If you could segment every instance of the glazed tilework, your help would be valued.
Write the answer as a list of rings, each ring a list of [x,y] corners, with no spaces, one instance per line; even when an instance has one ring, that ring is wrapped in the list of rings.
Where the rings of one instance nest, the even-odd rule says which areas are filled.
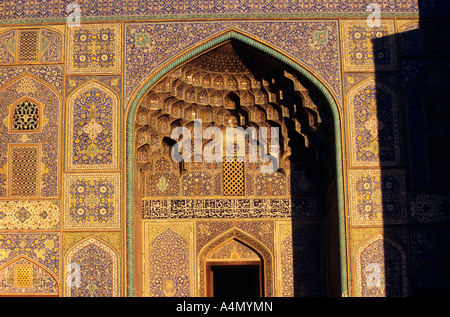
[[[40,63],[55,63],[63,61],[63,37],[59,33],[51,31],[47,29],[42,29],[40,37]]]
[[[38,62],[38,53],[39,45],[38,41],[39,35],[39,29],[21,29],[18,33],[18,48],[17,61],[20,63],[31,63]]]
[[[363,297],[399,297],[406,296],[407,290],[406,254],[404,248],[394,241],[379,234],[368,239],[360,245],[355,253],[356,274],[356,296]]]
[[[266,296],[323,295],[326,290],[322,278],[323,224],[315,218],[323,218],[325,209],[318,197],[292,198],[310,193],[311,185],[301,171],[290,176],[259,175],[246,168],[245,194],[250,197],[221,199],[223,192],[221,166],[214,169],[191,165],[183,178],[177,175],[177,166],[155,157],[161,151],[145,153],[154,159],[154,169],[144,175],[142,204],[144,259],[144,275],[119,278],[135,257],[123,254],[129,240],[124,238],[127,228],[122,223],[124,191],[119,171],[125,137],[121,131],[127,114],[120,104],[129,105],[137,92],[154,73],[180,56],[231,30],[287,56],[318,78],[342,106],[343,126],[348,125],[348,134],[343,136],[349,166],[371,170],[345,170],[349,228],[347,241],[350,264],[350,293],[359,296],[403,296],[407,293],[406,268],[411,262],[412,283],[422,287],[430,286],[440,267],[432,257],[446,248],[450,230],[443,226],[433,230],[422,225],[448,223],[449,195],[435,192],[423,192],[428,186],[422,142],[425,135],[439,130],[423,120],[425,116],[411,110],[423,107],[420,92],[445,84],[446,62],[419,59],[430,51],[417,44],[423,35],[419,27],[419,0],[379,1],[384,22],[380,28],[370,29],[365,23],[367,1],[334,0],[289,2],[282,0],[230,1],[188,0],[183,2],[81,0],[83,27],[66,29],[67,5],[73,1],[6,1],[0,3],[0,24],[21,26],[0,28],[0,230],[0,293],[55,294],[66,296],[116,296],[137,280],[143,278],[145,296],[193,296],[206,294],[204,265],[207,261],[263,258]],[[11,200],[9,184],[11,166],[9,143],[15,146],[40,144],[38,192],[35,201]],[[41,130],[35,132],[11,133],[10,106],[26,97],[42,105]],[[400,117],[408,128],[412,185],[408,184],[401,166]],[[37,29],[36,51],[20,47],[19,34],[20,29]],[[67,284],[68,268],[71,262],[82,264],[82,287],[71,287]],[[370,285],[371,263],[380,264],[383,284],[377,288]],[[94,102],[105,107],[96,116],[81,104]],[[148,143],[153,150],[162,148],[161,141],[153,135]],[[256,122],[265,121],[264,113],[250,112],[249,117]],[[31,273],[33,280],[19,280],[16,276],[20,270]],[[32,65],[10,66],[29,55]],[[406,98],[407,114],[400,113],[403,94]],[[404,228],[401,234],[388,236],[389,230]],[[206,122],[213,117],[205,110],[200,115]],[[418,192],[409,193],[406,203],[406,189],[411,187]],[[396,170],[374,170],[388,165]],[[66,145],[66,153],[61,155],[60,144]],[[63,113],[67,115],[64,127],[60,118]],[[409,218],[416,227],[404,226]],[[61,169],[69,171],[61,181]],[[42,27],[24,25],[43,22]],[[158,128],[167,128],[167,123],[161,122]]]
[[[118,166],[117,154],[118,142],[117,136],[118,132],[118,119],[117,115],[119,107],[118,97],[108,88],[96,82],[88,82],[86,85],[82,86],[71,94],[68,100],[68,150],[67,163],[69,169],[116,169]]]
[[[433,263],[429,263],[434,259],[437,259],[439,254],[444,255],[446,250],[448,249],[448,242],[450,238],[450,231],[448,225],[442,226],[416,226],[411,228],[410,236],[411,242],[411,261],[410,270],[417,278],[414,282],[419,284],[418,286],[426,285],[432,281],[431,276],[442,274],[442,269],[437,269],[432,275],[432,272],[427,272],[430,268],[433,269]]]
[[[145,246],[144,255],[144,296],[159,297],[185,297],[194,296],[194,276],[193,270],[194,266],[193,249],[193,224],[190,222],[144,222],[144,242]]]
[[[58,201],[0,201],[0,229],[17,229],[21,230],[36,229],[54,229],[59,227],[60,217],[60,207]]]
[[[230,241],[221,246],[215,251],[210,254],[207,261],[259,261],[260,259],[257,253],[243,244],[235,240],[230,240]]]
[[[64,273],[65,279],[65,297],[117,297],[119,293],[119,259],[117,253],[109,246],[95,237],[90,237],[78,243],[69,250],[66,255],[64,264],[66,269]],[[75,265],[79,266],[79,284],[67,282],[71,278],[67,278],[75,275]]]
[[[398,165],[400,161],[399,131],[397,94],[388,87],[372,78],[368,78],[353,87],[347,95],[348,115],[350,125],[351,159],[352,166],[387,166]]]
[[[189,200],[181,199],[145,199],[142,204],[143,216],[144,219],[158,219],[217,218],[266,218],[289,217],[319,217],[321,213],[320,203],[315,198],[306,198],[290,199],[278,198],[256,199],[249,198],[235,199],[231,198],[223,199],[200,199],[194,198]]]
[[[39,174],[40,190],[37,196],[44,197],[58,197],[58,191],[59,167],[58,161],[59,155],[59,143],[60,111],[61,103],[60,98],[57,93],[47,85],[29,75],[26,75],[18,78],[2,89],[0,95],[0,197],[6,197],[12,193],[7,189],[8,166],[11,167],[11,162],[7,162],[9,148],[9,144],[21,144],[24,146],[40,144],[40,157],[38,157]],[[11,107],[15,106],[19,100],[30,100],[39,105],[41,116],[39,119],[39,131],[21,132],[10,131],[10,125],[13,118]]]
[[[341,22],[343,58],[343,71],[377,71],[396,70],[397,65],[397,61],[395,41],[394,37],[389,35],[394,34],[394,20],[382,20],[380,27],[373,27],[368,26],[366,20],[346,20]]]
[[[419,37],[421,36],[419,20],[401,20],[397,22],[397,26],[399,35],[399,47],[401,55],[407,57],[416,57],[423,56],[422,40],[424,40]]]
[[[52,87],[59,93],[62,94],[63,82],[63,66],[59,65],[40,65],[38,66],[29,65],[25,66],[8,66],[0,67],[0,84],[2,88],[18,77],[28,74],[42,80],[47,83]]]
[[[196,255],[211,241],[234,228],[236,228],[263,244],[270,252],[274,252],[274,222],[271,220],[251,220],[235,221],[229,220],[219,221],[215,220],[208,220],[196,221]]]
[[[207,196],[212,194],[213,189],[211,176],[207,173],[201,172],[192,172],[182,177],[181,184],[181,196]]]
[[[121,45],[121,28],[120,24],[82,24],[81,27],[68,27],[68,45],[67,74],[84,74],[82,73],[99,74],[120,73],[122,64]]]
[[[15,62],[16,48],[16,35],[17,31],[15,30],[11,30],[0,33],[0,64],[8,64],[13,63]]]
[[[373,78],[375,74],[368,72],[359,72],[357,73],[353,72],[351,73],[345,73],[343,76],[344,93],[348,93],[351,89],[359,84],[366,79]],[[376,74],[376,79],[381,83],[388,86],[396,91],[400,91],[400,84],[397,76],[395,72],[383,72]]]
[[[63,232],[62,239],[62,253],[65,254],[74,246],[80,242],[87,239],[87,238],[94,237],[101,241],[102,241],[112,248],[119,254],[121,253],[121,245],[122,239],[121,232],[115,231],[92,231],[69,231]]]
[[[299,61],[329,84],[334,93],[339,97],[341,92],[340,75],[338,28],[336,21],[309,21],[307,22],[189,22],[150,24],[127,24],[125,28],[125,99],[127,103],[135,90],[140,85],[160,66],[170,59],[185,51],[189,50],[193,45],[203,42],[227,30],[234,29],[246,34],[264,44],[283,51],[288,55]],[[152,40],[144,41],[145,37]]]
[[[0,64],[11,64],[19,62],[26,63],[30,62],[51,63],[61,63],[63,58],[63,37],[60,33],[50,29],[44,28],[36,28],[32,29],[13,29],[0,33],[0,42],[3,44],[0,49]],[[19,47],[17,53],[16,51],[17,42]],[[23,43],[21,43],[21,37]]]
[[[406,209],[405,178],[403,170],[351,170],[349,174],[350,201],[351,203],[351,225],[369,226],[388,224],[402,224],[406,223]]]
[[[120,178],[118,173],[96,173],[94,174],[64,174],[64,196],[63,223],[65,229],[74,228],[120,228]]]
[[[260,14],[269,13],[273,14],[290,13],[300,13],[317,14],[346,12],[351,13],[357,12],[365,14],[368,2],[355,0],[350,1],[340,0],[331,0],[321,1],[307,0],[299,2],[293,2],[281,0],[277,1],[266,1],[260,0],[249,2],[242,0],[227,1],[223,0],[212,3],[207,0],[196,1],[190,0],[182,3],[176,2],[144,1],[127,1],[123,0],[117,1],[85,0],[77,2],[84,17],[94,17],[109,16],[113,18],[119,16],[153,16],[192,15],[201,15]],[[2,2],[0,6],[0,20],[16,20],[41,18],[66,19],[68,15],[66,8],[73,1],[63,0],[56,3],[24,1],[17,7],[14,2],[10,0]],[[417,13],[419,9],[418,0],[403,0],[395,1],[381,0],[376,2],[380,5],[381,12],[394,13]],[[426,5],[422,5],[423,9],[428,9]],[[41,9],[44,5],[46,10]]]
[[[52,274],[41,266],[37,265],[25,258],[20,257],[7,266],[0,270],[0,294],[8,295],[9,294],[18,294],[26,296],[34,294],[45,295],[58,295],[58,285],[57,278]],[[23,277],[18,274],[20,269],[27,269],[28,276]],[[22,283],[26,281],[27,283]]]
[[[55,276],[59,276],[60,270],[60,233],[4,233],[4,232],[0,234],[0,267],[14,259],[22,256],[31,259],[44,267]]]

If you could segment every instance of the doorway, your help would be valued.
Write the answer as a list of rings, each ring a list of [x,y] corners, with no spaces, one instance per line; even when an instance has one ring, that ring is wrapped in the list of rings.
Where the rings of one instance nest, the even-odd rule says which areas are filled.
[[[207,282],[208,288],[207,292],[209,297],[262,297],[263,293],[261,267],[261,263],[256,261],[248,262],[238,261],[240,262],[227,262],[207,263],[207,274],[208,280]]]

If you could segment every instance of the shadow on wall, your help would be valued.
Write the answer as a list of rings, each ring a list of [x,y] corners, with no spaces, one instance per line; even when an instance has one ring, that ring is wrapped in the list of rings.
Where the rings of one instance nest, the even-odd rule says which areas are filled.
[[[385,296],[450,296],[450,142],[450,25],[449,21],[450,3],[446,1],[419,0],[420,21],[409,21],[397,19],[397,29],[390,35],[372,39],[375,67],[375,85],[376,115],[371,132],[379,137],[378,147],[381,173],[377,175],[369,175],[367,182],[373,187],[372,196],[377,189],[381,195],[379,199],[383,220],[384,239],[373,243],[361,255],[361,272],[374,272],[374,267],[367,267],[372,263],[379,264],[382,272],[380,281],[362,282],[363,296],[378,295],[377,289],[384,289]],[[384,259],[378,258],[369,252],[378,248],[384,249]],[[386,26],[382,23],[381,29]]]
[[[282,114],[286,125],[290,153],[288,157],[289,165],[283,164],[284,171],[290,182],[290,191],[292,207],[292,227],[289,234],[280,241],[280,273],[283,283],[279,289],[279,296],[311,297],[340,296],[339,238],[337,202],[335,141],[333,119],[330,106],[318,88],[294,70],[259,52],[239,43],[234,43],[238,53],[257,80],[269,83],[265,88],[273,94],[279,96],[274,104],[281,118]],[[277,123],[269,120],[270,124],[277,126]],[[288,116],[282,109],[290,111]],[[286,73],[294,75],[286,78]],[[258,60],[258,65],[253,61]]]

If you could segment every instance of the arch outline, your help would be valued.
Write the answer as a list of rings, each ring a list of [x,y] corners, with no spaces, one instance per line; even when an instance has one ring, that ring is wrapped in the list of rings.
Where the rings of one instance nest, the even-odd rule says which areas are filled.
[[[342,296],[347,297],[349,293],[348,273],[349,269],[346,237],[348,223],[346,217],[345,205],[343,164],[344,160],[342,116],[338,101],[329,88],[319,80],[317,75],[304,67],[301,63],[261,42],[257,41],[249,36],[235,29],[228,29],[220,34],[206,40],[195,46],[188,51],[183,52],[176,56],[171,58],[168,63],[149,75],[150,79],[134,93],[126,110],[126,188],[126,203],[125,207],[126,217],[126,228],[127,296],[134,297],[134,221],[133,217],[134,199],[134,133],[133,128],[135,113],[142,98],[149,89],[156,84],[167,74],[189,60],[198,56],[230,40],[237,40],[272,57],[297,71],[318,88],[328,102],[333,116],[336,158],[336,175],[338,211],[338,221],[341,288]]]
[[[72,255],[83,248],[88,245],[96,242],[103,246],[102,250],[110,254],[114,254],[112,269],[113,279],[112,284],[113,282],[112,296],[114,297],[119,296],[120,269],[120,258],[118,253],[113,246],[108,243],[102,239],[94,235],[90,235],[77,242],[73,245],[65,252],[62,264],[62,273],[61,273],[63,281],[62,285],[64,285],[61,289],[61,293],[67,296],[70,294],[70,290],[67,284],[65,279],[67,278],[66,274],[66,270],[70,255]],[[78,247],[82,247],[78,251],[74,249]],[[116,265],[114,267],[114,259]],[[98,245],[95,246],[99,247]]]
[[[273,297],[275,292],[274,287],[274,261],[272,252],[262,243],[243,231],[235,227],[233,227],[210,241],[204,246],[202,248],[197,255],[196,266],[197,264],[197,270],[200,274],[197,275],[197,283],[199,292],[198,296],[202,297],[206,296],[206,263],[209,255],[232,240],[234,240],[242,244],[250,249],[258,255],[261,259],[261,265],[263,276],[264,297]]]

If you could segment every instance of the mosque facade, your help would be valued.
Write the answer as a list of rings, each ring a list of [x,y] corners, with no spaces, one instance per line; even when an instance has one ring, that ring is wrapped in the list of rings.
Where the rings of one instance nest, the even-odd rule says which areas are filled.
[[[0,2],[0,296],[121,297],[193,297],[235,295],[270,297],[395,297],[450,295],[450,184],[450,164],[445,159],[450,137],[449,87],[450,83],[448,24],[443,17],[442,1],[286,0],[220,0],[140,1],[111,0],[9,1]]]

